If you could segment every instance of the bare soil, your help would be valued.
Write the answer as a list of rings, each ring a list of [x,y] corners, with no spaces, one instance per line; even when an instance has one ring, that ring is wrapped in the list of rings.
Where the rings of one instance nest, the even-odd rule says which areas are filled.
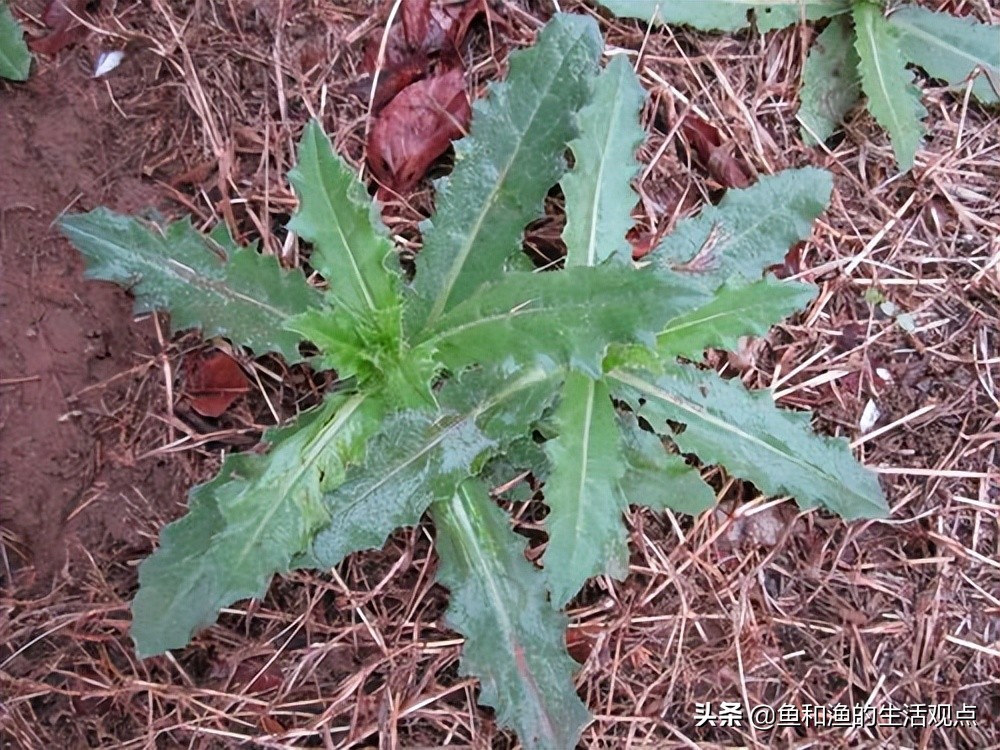
[[[103,549],[109,544],[136,541],[137,527],[119,493],[133,483],[141,484],[145,497],[162,502],[175,492],[169,474],[154,463],[132,468],[126,457],[114,454],[114,444],[94,435],[95,417],[115,408],[135,376],[130,371],[157,350],[151,322],[133,324],[129,296],[112,285],[84,281],[82,261],[53,224],[62,213],[103,203],[124,211],[142,210],[157,201],[156,191],[139,176],[134,161],[118,147],[121,116],[109,108],[99,83],[91,82],[73,59],[45,69],[23,86],[0,85],[0,175],[0,298],[2,362],[0,420],[0,475],[4,476],[0,516],[9,555],[2,573],[9,586],[11,573],[34,575],[39,586],[49,586],[53,577],[85,549]]]

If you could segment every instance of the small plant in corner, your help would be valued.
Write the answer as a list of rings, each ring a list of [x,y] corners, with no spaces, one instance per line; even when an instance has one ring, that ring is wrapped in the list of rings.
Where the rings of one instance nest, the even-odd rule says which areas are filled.
[[[762,32],[790,26],[802,20],[831,19],[811,48],[803,72],[799,117],[804,140],[812,144],[827,140],[864,93],[870,113],[889,133],[899,168],[905,171],[911,169],[924,132],[923,119],[927,114],[907,63],[920,67],[930,76],[957,87],[972,78],[972,95],[984,104],[1000,104],[1000,27],[913,5],[893,5],[887,16],[884,2],[877,0],[794,0],[782,4],[760,0],[714,0],[694,3],[689,0],[596,0],[615,14],[653,22],[683,24],[707,31],[733,31],[750,26],[747,10],[754,9],[756,27]]]
[[[454,172],[437,186],[437,210],[425,224],[413,282],[407,282],[366,192],[315,122],[305,128],[291,180],[301,203],[289,228],[313,246],[308,262],[329,287],[313,288],[299,269],[281,270],[276,259],[235,243],[223,227],[204,237],[186,220],[159,227],[102,209],[63,218],[62,229],[87,259],[89,277],[117,282],[134,292],[138,311],[169,310],[174,330],[195,327],[252,349],[301,361],[300,344],[310,341],[320,352],[310,363],[338,372],[338,384],[320,405],[266,434],[268,453],[229,455],[215,479],[192,490],[187,515],[163,529],[159,549],[141,565],[131,633],[141,656],[182,647],[232,601],[263,596],[273,575],[297,568],[330,568],[355,551],[380,547],[395,528],[416,525],[428,511],[436,529],[438,581],[451,591],[447,622],[466,637],[461,671],[481,680],[480,699],[532,749],[573,748],[589,717],[573,686],[574,663],[565,650],[563,609],[591,575],[626,575],[629,551],[623,515],[629,504],[697,513],[712,506],[714,493],[680,454],[696,454],[776,495],[793,495],[804,508],[823,506],[848,519],[886,515],[878,480],[853,459],[846,441],[813,435],[808,414],[777,409],[769,393],[756,393],[697,364],[707,347],[731,347],[743,335],[760,334],[812,299],[813,287],[762,275],[791,245],[806,238],[830,196],[828,173],[804,168],[767,177],[685,222],[637,268],[627,245],[644,92],[623,56],[599,70],[602,41],[591,18],[557,14],[531,49],[511,55],[509,76],[477,104],[469,136],[457,144]],[[490,481],[503,467],[530,468],[544,481],[548,543],[539,567],[524,558],[526,542],[490,494]],[[511,270],[526,225],[541,215],[545,195],[558,182],[566,196],[566,269],[544,273]],[[548,441],[532,439],[543,418]]]

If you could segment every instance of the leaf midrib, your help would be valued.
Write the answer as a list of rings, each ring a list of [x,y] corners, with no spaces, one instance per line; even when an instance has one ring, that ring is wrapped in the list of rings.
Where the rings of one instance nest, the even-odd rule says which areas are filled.
[[[294,494],[294,490],[305,475],[313,470],[315,463],[333,440],[340,436],[341,430],[351,417],[369,396],[365,393],[358,393],[353,396],[339,408],[333,420],[322,428],[302,453],[302,460],[289,481],[282,483],[284,491],[280,498],[275,500],[248,537],[246,543],[238,555],[238,564],[242,565],[251,551],[256,551],[259,547],[258,542],[269,522],[284,506]]]
[[[604,184],[603,178],[608,160],[609,143],[611,143],[614,123],[618,122],[619,115],[624,104],[623,100],[620,78],[615,90],[615,99],[612,114],[608,119],[609,125],[605,129],[603,143],[600,152],[602,157],[599,161],[598,172],[594,185],[593,198],[589,214],[590,220],[589,241],[584,265],[594,267],[597,262],[597,244],[596,239],[600,222],[598,209],[603,193],[601,189]]]
[[[547,82],[544,94],[538,97],[526,125],[518,134],[517,144],[493,185],[488,199],[473,224],[473,231],[466,234],[466,239],[456,255],[445,277],[445,283],[438,291],[438,295],[423,325],[424,330],[433,326],[443,313],[452,295],[453,290],[483,227],[506,183],[508,174],[530,140],[526,136],[535,124],[538,113],[549,98],[557,80],[560,80],[567,63],[573,57],[573,53],[584,41],[579,35],[563,56],[561,65]],[[504,94],[509,96],[509,85]]]
[[[516,629],[508,614],[495,571],[495,566],[491,565],[484,555],[478,542],[480,536],[476,531],[465,507],[465,503],[474,503],[477,499],[470,495],[467,488],[463,486],[457,491],[465,498],[463,502],[454,497],[450,502],[451,515],[458,523],[463,533],[456,535],[465,552],[465,556],[478,573],[478,579],[484,582],[490,600],[493,604],[492,608],[510,653],[516,657],[519,650],[523,655],[525,650],[516,634]],[[528,671],[522,681],[535,694],[534,704],[543,707],[547,707],[546,697]],[[550,739],[558,736],[545,708],[535,714],[543,723]],[[520,671],[515,665],[515,671]]]
[[[339,236],[349,261],[359,289],[369,309],[373,311],[377,309],[373,293],[369,288],[367,280],[361,270],[354,255],[353,248],[343,230],[342,223],[328,191],[322,188],[323,184],[321,169],[319,142],[319,134],[315,132],[310,140],[310,146],[313,150],[313,162],[316,166],[317,176],[317,182],[320,187],[318,191],[322,196],[332,216],[336,219],[333,223],[335,230]],[[326,279],[332,288],[332,279]],[[350,176],[346,175],[349,181]]]
[[[875,68],[879,87],[883,96],[883,102],[887,105],[889,114],[895,127],[889,128],[890,132],[906,132],[905,123],[901,120],[893,99],[888,90],[883,69],[879,48],[875,36],[875,23],[874,19],[879,12],[878,8],[867,9],[871,15],[867,17],[864,31],[870,48],[870,58]]]
[[[233,300],[249,303],[280,319],[289,317],[284,311],[267,304],[256,298],[241,294],[226,283],[224,279],[213,279],[170,257],[164,256],[165,263],[161,265],[154,262],[150,254],[143,252],[141,256],[147,266],[162,273],[169,273],[176,279]],[[115,251],[135,254],[134,248],[124,246],[108,240],[105,236],[92,234],[75,222],[67,221],[65,225],[71,227],[73,232],[88,239],[98,245],[110,246]],[[231,258],[220,265],[220,269],[225,270],[228,264],[232,262]],[[249,249],[241,249],[236,252],[257,252]],[[139,283],[146,281],[145,277],[140,277]]]
[[[835,477],[820,467],[806,462],[793,453],[783,451],[753,434],[740,429],[700,407],[628,372],[617,369],[607,374],[620,382],[646,394],[671,404],[684,411],[694,414],[714,427],[743,440],[750,442],[770,453],[794,464],[808,474],[820,473],[828,485],[836,487],[840,491],[846,491],[856,498],[861,499],[866,506],[873,505],[869,498],[848,488]]]
[[[588,473],[588,467],[591,444],[591,435],[595,400],[596,382],[590,377],[580,374],[575,374],[575,377],[586,378],[588,386],[582,433],[583,440],[580,452],[580,467],[576,501],[572,507],[575,513],[574,528],[574,543],[572,547],[575,553],[578,547],[576,541],[581,539],[583,535],[583,500],[585,496],[585,490]]]
[[[568,313],[581,308],[588,311],[613,309],[617,309],[622,306],[609,300],[598,306],[593,300],[582,300],[569,304],[530,306],[539,299],[528,299],[511,309],[479,317],[464,323],[441,330],[435,333],[423,342],[430,345],[435,345],[479,327],[503,321],[509,321],[515,318],[524,318],[530,315],[540,315],[555,313]]]

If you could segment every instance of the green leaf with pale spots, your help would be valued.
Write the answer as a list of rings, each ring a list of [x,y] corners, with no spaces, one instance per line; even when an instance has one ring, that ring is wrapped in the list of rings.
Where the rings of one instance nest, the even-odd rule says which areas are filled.
[[[490,85],[486,98],[475,103],[469,136],[455,144],[456,164],[451,176],[438,185],[435,214],[423,225],[423,247],[417,258],[413,297],[406,308],[407,331],[412,334],[427,326],[435,326],[442,316],[470,297],[485,283],[495,281],[504,270],[508,258],[520,251],[525,225],[542,216],[545,196],[565,170],[564,149],[575,133],[574,113],[587,99],[591,77],[595,74],[602,43],[595,21],[585,16],[558,14],[543,28],[533,48],[511,54],[507,82]]]
[[[735,476],[749,480],[768,495],[791,494],[802,508],[822,506],[847,519],[885,517],[889,511],[876,475],[856,462],[846,440],[815,435],[810,428],[810,413],[779,410],[768,391],[749,392],[739,380],[724,380],[715,373],[688,366],[674,366],[657,376],[619,369],[610,373],[613,394],[628,403],[638,415],[646,419],[656,431],[669,436],[683,453],[693,453],[706,462],[720,464]],[[684,425],[683,429],[672,429],[677,423]]]
[[[159,549],[139,567],[140,587],[132,606],[133,621],[132,632],[139,654],[144,657],[184,646],[198,629],[214,623],[220,609],[244,598],[264,596],[272,576],[290,569],[296,556],[306,551],[317,533],[331,520],[322,498],[324,492],[344,481],[347,466],[360,460],[366,440],[377,428],[385,409],[375,397],[359,395],[328,397],[324,404],[304,414],[293,424],[271,432],[264,439],[271,445],[268,454],[229,456],[216,479],[191,491],[190,513],[163,530]]]
[[[492,501],[482,484],[471,480],[462,485],[452,498],[439,500],[431,507],[436,529],[436,548],[441,561],[437,580],[451,592],[445,622],[466,637],[459,673],[478,677],[481,684],[479,703],[495,708],[497,723],[515,730],[527,750],[572,750],[589,716],[574,687],[572,678],[577,666],[565,650],[566,617],[553,609],[547,601],[545,575],[524,558],[525,540],[511,530],[508,516]]]
[[[860,60],[859,67],[862,88],[868,100],[868,108],[878,123],[888,131],[900,170],[907,171],[912,167],[924,133],[923,119],[927,113],[921,102],[920,92],[913,81],[913,73],[906,68],[906,62],[900,49],[899,32],[886,20],[882,6],[863,0],[853,5],[853,15],[857,38],[856,47]]]
[[[89,213],[63,216],[58,222],[61,230],[88,262],[85,277],[119,284],[134,295],[136,315],[155,311],[170,312],[172,332],[198,327],[206,337],[223,336],[260,354],[277,351],[291,363],[302,360],[298,347],[304,338],[284,327],[289,319],[319,305],[321,294],[308,285],[300,270],[282,270],[276,257],[262,255],[252,248],[239,248],[224,230],[207,237],[195,230],[188,219],[160,226],[98,208]]]

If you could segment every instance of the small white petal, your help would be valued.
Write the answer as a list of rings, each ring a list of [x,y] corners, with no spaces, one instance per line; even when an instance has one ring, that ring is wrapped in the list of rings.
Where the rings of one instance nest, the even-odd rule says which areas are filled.
[[[873,400],[868,400],[859,421],[859,428],[862,433],[867,433],[873,428],[881,415],[880,411]]]
[[[124,57],[124,51],[111,51],[107,52],[103,52],[98,56],[94,71],[93,78],[99,78],[109,73],[119,66]]]

